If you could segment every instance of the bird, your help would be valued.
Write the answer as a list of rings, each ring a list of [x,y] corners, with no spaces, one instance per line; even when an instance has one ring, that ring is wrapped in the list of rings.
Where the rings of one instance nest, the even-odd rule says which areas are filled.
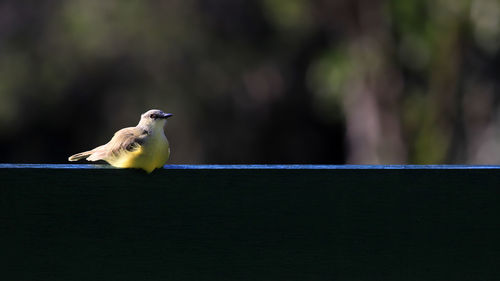
[[[142,114],[139,122],[137,126],[124,128],[116,132],[109,142],[91,150],[75,154],[68,158],[69,161],[77,161],[83,159],[90,161],[104,160],[114,167],[144,169],[148,174],[157,168],[163,167],[170,156],[170,146],[164,132],[164,128],[168,118],[174,115],[170,113],[166,113],[157,109],[152,109]]]

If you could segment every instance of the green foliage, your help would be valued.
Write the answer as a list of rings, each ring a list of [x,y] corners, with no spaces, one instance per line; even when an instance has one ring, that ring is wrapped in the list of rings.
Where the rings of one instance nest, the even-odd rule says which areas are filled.
[[[383,0],[377,1],[311,0],[207,1],[107,1],[87,0],[39,1],[31,6],[8,0],[0,4],[2,44],[0,48],[0,144],[4,162],[63,162],[67,155],[107,140],[116,129],[134,124],[140,113],[150,108],[159,108],[176,113],[168,127],[173,144],[172,162],[247,163],[252,162],[335,163],[497,163],[500,156],[495,148],[499,134],[498,102],[493,98],[498,92],[497,64],[500,42],[500,0]],[[471,107],[487,103],[482,112]]]

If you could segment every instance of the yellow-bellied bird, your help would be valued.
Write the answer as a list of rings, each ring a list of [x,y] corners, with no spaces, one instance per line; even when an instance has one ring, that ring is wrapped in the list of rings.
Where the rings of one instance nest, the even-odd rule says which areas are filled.
[[[105,144],[88,151],[76,154],[69,157],[68,161],[77,161],[84,158],[89,161],[94,161],[103,160],[116,167],[125,168],[140,168],[150,173],[156,168],[161,168],[165,164],[169,157],[170,153],[169,143],[164,133],[164,127],[166,123],[166,119],[173,115],[159,110],[150,110],[141,115],[140,123],[135,127],[129,127],[117,131],[109,142]]]

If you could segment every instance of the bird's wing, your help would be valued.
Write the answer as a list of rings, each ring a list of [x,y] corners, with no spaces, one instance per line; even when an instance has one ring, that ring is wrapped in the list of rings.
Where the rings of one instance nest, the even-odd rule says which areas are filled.
[[[86,160],[94,161],[103,159],[107,159],[111,157],[117,157],[124,152],[132,152],[140,148],[144,142],[148,132],[136,127],[128,127],[120,130],[116,132],[111,140],[105,145],[96,149],[96,151]]]

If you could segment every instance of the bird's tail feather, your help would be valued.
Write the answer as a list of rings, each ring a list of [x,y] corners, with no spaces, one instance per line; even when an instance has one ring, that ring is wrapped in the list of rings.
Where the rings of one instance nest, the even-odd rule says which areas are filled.
[[[76,161],[89,157],[91,154],[92,156],[93,151],[88,151],[79,153],[73,155],[68,158],[69,161]]]

